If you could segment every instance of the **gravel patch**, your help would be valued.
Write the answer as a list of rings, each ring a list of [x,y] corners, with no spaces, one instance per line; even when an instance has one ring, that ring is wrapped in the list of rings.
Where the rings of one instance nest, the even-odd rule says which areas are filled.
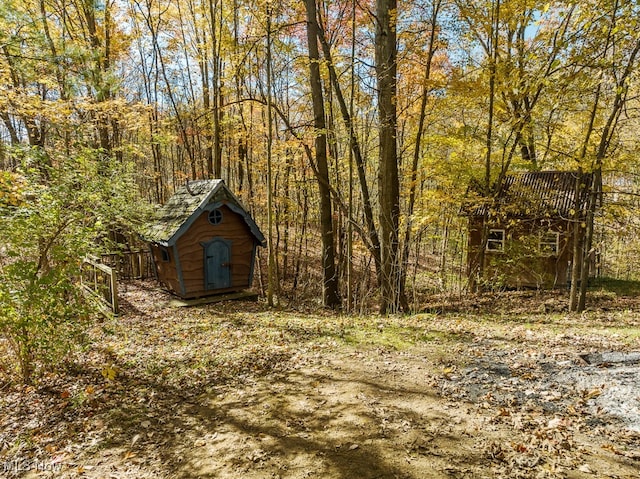
[[[635,361],[640,355],[633,353],[606,352],[589,355],[595,364],[589,364],[580,356],[563,353],[549,357],[543,354],[515,352],[494,351],[471,362],[467,367],[444,377],[440,384],[442,394],[480,404],[486,403],[500,407],[516,407],[539,411],[552,415],[578,411],[585,415],[585,424],[592,426],[612,425],[623,427],[631,431],[640,432],[640,364]],[[634,360],[613,362],[612,358],[631,358]],[[603,361],[597,361],[595,357],[600,357]]]

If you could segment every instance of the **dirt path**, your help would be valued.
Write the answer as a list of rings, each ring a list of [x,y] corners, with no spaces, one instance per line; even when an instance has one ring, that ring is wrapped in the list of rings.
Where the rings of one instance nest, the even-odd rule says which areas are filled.
[[[588,317],[554,317],[544,314],[521,316],[423,315],[384,319],[346,317],[270,310],[258,303],[240,303],[178,310],[166,308],[162,299],[132,286],[125,294],[125,314],[120,320],[101,324],[93,350],[65,376],[36,389],[12,390],[0,399],[0,477],[175,478],[321,478],[325,479],[368,478],[640,478],[640,434],[619,418],[603,410],[599,400],[610,392],[607,384],[557,383],[561,373],[587,374],[591,366],[579,363],[579,352],[598,349],[640,349],[637,312],[620,313],[613,321],[608,314]],[[115,380],[104,381],[105,366],[118,372]],[[603,367],[598,380],[608,381]]]
[[[439,395],[425,358],[415,354],[374,351],[321,355],[315,360],[286,374],[267,377],[239,388],[225,389],[200,398],[188,411],[203,426],[192,445],[185,444],[182,451],[184,462],[177,470],[178,477],[264,478],[268,477],[307,478],[386,478],[597,477],[626,478],[638,477],[638,461],[618,453],[605,438],[592,438],[559,416],[530,415],[526,425],[523,420],[503,421],[507,414],[484,404],[460,403]]]
[[[465,471],[471,471],[481,452],[472,440],[466,413],[448,408],[428,384],[424,366],[414,360],[400,362],[390,354],[354,353],[343,356],[325,355],[284,375],[280,375],[202,399],[203,405],[193,408],[198,414],[213,420],[211,432],[200,448],[191,450],[182,473],[188,477],[204,473],[212,477],[370,478],[449,477],[455,473],[464,478]]]

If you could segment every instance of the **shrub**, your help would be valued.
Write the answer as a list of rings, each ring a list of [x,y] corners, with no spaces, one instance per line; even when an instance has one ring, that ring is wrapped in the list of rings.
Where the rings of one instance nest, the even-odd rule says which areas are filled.
[[[110,164],[98,151],[87,150],[72,158],[61,157],[41,162],[41,152],[24,152],[22,171],[17,172],[22,179],[19,191],[12,190],[12,202],[0,203],[0,230],[5,233],[0,239],[0,334],[5,340],[5,362],[9,363],[8,371],[19,374],[24,382],[33,382],[42,371],[49,370],[82,342],[83,332],[86,328],[90,310],[78,284],[79,270],[82,260],[89,254],[98,252],[100,241],[115,224],[121,225],[135,216],[137,202],[133,196],[136,189],[129,183],[131,176],[119,165]]]
[[[12,370],[19,374],[24,383],[31,383],[41,370],[48,370],[60,362],[75,346],[83,343],[82,336],[90,314],[87,304],[72,279],[76,276],[75,268],[65,267],[54,267],[39,274],[36,261],[18,260],[2,268],[0,288],[0,331],[8,343],[10,356],[14,358]]]

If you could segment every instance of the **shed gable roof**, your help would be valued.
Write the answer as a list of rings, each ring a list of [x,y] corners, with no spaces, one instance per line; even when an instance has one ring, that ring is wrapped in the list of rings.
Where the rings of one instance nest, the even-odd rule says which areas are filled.
[[[576,207],[576,182],[579,174],[583,186],[578,204],[580,210],[584,209],[588,196],[588,192],[593,180],[593,175],[584,173],[561,171],[538,171],[509,174],[505,177],[504,182],[500,191],[493,201],[480,204],[471,205],[467,210],[471,216],[481,216],[487,213],[500,213],[514,216],[537,217],[571,217]]]
[[[258,227],[236,196],[229,190],[223,180],[219,179],[212,180],[201,180],[191,181],[180,187],[156,213],[153,220],[143,229],[142,236],[146,241],[155,242],[166,246],[174,244],[177,240],[189,227],[202,212],[224,205],[228,206],[233,211],[241,215],[259,244],[264,244],[265,239]]]

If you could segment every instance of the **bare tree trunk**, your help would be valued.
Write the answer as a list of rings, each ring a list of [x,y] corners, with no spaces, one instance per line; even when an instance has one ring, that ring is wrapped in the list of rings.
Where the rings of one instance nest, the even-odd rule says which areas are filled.
[[[489,105],[485,146],[486,151],[485,160],[484,197],[491,197],[491,162],[493,138],[493,127],[495,100],[497,60],[498,54],[499,25],[500,13],[500,0],[496,0],[495,6],[492,7],[492,24],[490,42],[491,55],[490,62],[489,93]],[[482,225],[482,241],[478,252],[477,269],[477,281],[473,285],[474,291],[481,287],[484,274],[486,250],[486,246],[488,235],[488,228],[487,224],[488,216],[485,212]]]
[[[330,48],[323,31],[319,28],[318,32],[324,55],[329,71],[330,77],[345,125],[349,133],[350,147],[356,167],[363,205],[363,210],[365,221],[366,234],[365,243],[373,257],[375,265],[378,284],[381,285],[381,253],[380,242],[378,232],[376,228],[370,192],[366,176],[365,163],[355,130],[353,122],[353,116],[350,112],[346,102],[334,67]]]
[[[406,297],[407,264],[409,259],[412,224],[412,217],[415,207],[418,177],[418,170],[421,153],[422,141],[426,116],[426,110],[430,87],[431,71],[434,55],[436,50],[437,22],[442,0],[434,0],[432,7],[432,12],[430,26],[431,30],[429,40],[426,62],[425,72],[422,89],[420,110],[414,151],[410,173],[411,179],[409,190],[409,196],[406,214],[407,218],[403,241],[402,262],[403,267],[401,272],[400,285],[401,297]],[[402,309],[408,309],[408,305],[404,304]]]
[[[212,79],[211,84],[213,105],[212,103],[213,135],[212,139],[213,161],[212,170],[210,173],[214,178],[222,178],[222,141],[221,118],[222,114],[221,71],[221,28],[218,22],[222,22],[221,4],[214,4],[215,0],[209,0],[210,27],[211,33],[212,75]]]
[[[347,298],[347,312],[351,311],[354,303],[353,280],[354,273],[353,266],[353,209],[354,193],[353,165],[354,157],[353,148],[349,148],[349,157],[348,166],[349,170],[348,177],[348,214],[346,256],[347,254],[347,286],[346,290]],[[351,31],[352,35],[351,40],[351,46],[350,65],[351,69],[350,82],[350,101],[348,115],[351,120],[353,117],[355,90],[355,55],[356,33],[356,0],[352,1]],[[331,75],[332,80],[334,75]]]
[[[194,14],[194,29],[196,38],[198,54],[198,63],[201,77],[202,87],[202,94],[204,113],[204,117],[206,120],[204,135],[205,143],[205,160],[207,167],[207,174],[209,178],[216,178],[214,167],[213,136],[211,132],[211,117],[217,113],[211,109],[211,91],[206,47],[207,41],[206,36],[206,32],[202,31],[202,40],[198,34],[197,19]]]
[[[320,216],[322,243],[323,291],[323,304],[328,307],[338,308],[341,302],[338,290],[338,280],[335,267],[335,248],[333,228],[331,193],[329,186],[330,182],[328,166],[326,124],[319,60],[316,5],[315,0],[305,0],[307,16],[307,34],[311,90],[313,103],[315,136],[315,152],[320,198]]]
[[[399,311],[403,302],[400,296],[400,288],[401,266],[399,262],[399,179],[397,149],[397,110],[396,106],[397,82],[397,51],[396,30],[397,0],[376,0],[375,60],[378,95],[379,141],[379,164],[378,183],[380,203],[381,251],[381,287],[380,314]]]
[[[577,172],[574,194],[575,194],[574,207],[573,229],[572,236],[573,234],[571,281],[569,300],[570,300],[569,311],[576,311],[578,303],[578,296],[580,272],[580,267],[582,263],[582,208],[581,199],[584,186],[582,168]]]
[[[267,301],[269,306],[274,306],[274,292],[276,287],[275,264],[275,254],[273,240],[274,217],[273,210],[273,177],[272,154],[273,132],[272,91],[272,58],[271,54],[272,44],[272,16],[271,5],[267,3],[267,36],[266,40],[267,44],[266,72],[268,129],[267,136],[267,204],[268,226],[268,268]]]

